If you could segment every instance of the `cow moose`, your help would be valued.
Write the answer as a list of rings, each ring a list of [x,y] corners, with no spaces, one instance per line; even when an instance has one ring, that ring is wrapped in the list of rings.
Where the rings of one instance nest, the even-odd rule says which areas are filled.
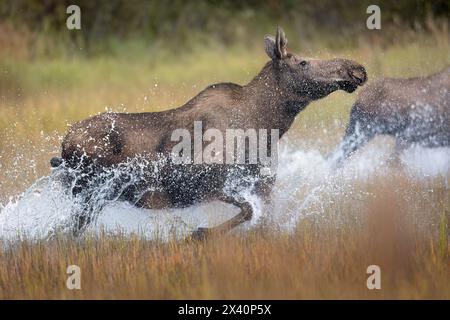
[[[174,130],[182,128],[192,133],[194,129],[194,122],[201,121],[204,131],[212,127],[224,133],[229,128],[278,130],[280,138],[289,129],[298,114],[312,101],[320,99],[337,90],[343,90],[350,93],[365,83],[367,76],[363,66],[351,60],[339,59],[324,60],[304,58],[287,52],[287,39],[283,30],[279,26],[275,37],[266,35],[264,39],[265,51],[270,59],[257,76],[247,84],[221,83],[209,86],[181,107],[161,112],[129,113],[103,113],[74,124],[62,141],[62,157],[50,160],[52,167],[76,168],[84,173],[73,189],[74,194],[83,192],[94,175],[108,168],[112,168],[140,155],[150,162],[169,157],[176,142],[172,141],[171,135]],[[232,204],[240,208],[240,213],[220,225],[209,228],[200,228],[192,235],[201,238],[211,233],[225,232],[250,219],[253,213],[251,204],[238,194],[223,191],[231,168],[230,164],[174,164],[169,161],[158,170],[158,177],[129,187],[123,191],[122,199],[131,201],[140,207],[158,209],[190,206],[196,203],[217,200]],[[254,179],[253,192],[263,199],[268,199],[275,180],[275,175],[261,175],[261,164],[244,166],[238,173]],[[91,220],[86,212],[80,214],[76,228],[82,231]],[[267,149],[271,149],[269,139]]]
[[[343,139],[340,145],[331,157],[337,166],[341,165],[343,161],[377,135],[388,135],[394,137],[396,141],[396,150],[397,154],[413,145],[418,145],[429,148],[450,146],[450,67],[435,74],[423,77],[407,78],[391,78],[379,79],[367,85],[359,92],[358,97],[351,109],[349,122]]]

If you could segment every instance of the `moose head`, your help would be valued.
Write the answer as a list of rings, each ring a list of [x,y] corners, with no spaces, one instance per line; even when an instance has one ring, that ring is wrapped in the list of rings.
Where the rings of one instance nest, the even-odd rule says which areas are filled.
[[[367,79],[367,75],[364,67],[356,62],[346,59],[337,59],[325,60],[305,58],[292,53],[287,53],[287,45],[288,41],[283,30],[279,26],[275,37],[268,35],[265,36],[265,50],[268,56],[272,59],[271,64],[274,73],[279,87],[288,93],[300,96],[309,100],[316,100],[324,97],[337,90],[343,90],[350,93],[356,90],[357,87],[363,85]]]

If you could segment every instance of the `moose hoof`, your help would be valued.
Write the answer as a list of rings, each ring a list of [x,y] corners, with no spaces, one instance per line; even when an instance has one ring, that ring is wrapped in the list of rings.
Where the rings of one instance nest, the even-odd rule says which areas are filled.
[[[210,233],[210,232],[209,228],[199,227],[197,230],[192,233],[191,238],[197,240],[202,240],[206,239],[206,238]]]

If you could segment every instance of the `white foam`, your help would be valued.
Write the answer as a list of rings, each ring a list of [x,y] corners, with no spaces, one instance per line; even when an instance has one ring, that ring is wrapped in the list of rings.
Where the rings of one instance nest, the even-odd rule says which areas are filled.
[[[48,177],[45,177],[40,179],[21,195],[17,198],[12,198],[5,204],[0,204],[0,238],[7,239],[13,239],[17,237],[38,238],[46,237],[50,233],[60,228],[65,228],[69,222],[75,206],[73,200],[63,192],[59,183]]]
[[[251,222],[242,226],[240,230],[251,228],[261,221],[268,221],[287,231],[292,230],[301,218],[307,216],[319,216],[324,214],[326,202],[333,195],[343,195],[348,196],[357,191],[354,187],[356,181],[366,181],[372,177],[390,174],[388,162],[392,149],[384,146],[374,145],[368,146],[356,154],[339,170],[332,169],[331,160],[327,160],[318,150],[295,149],[291,146],[284,145],[281,149],[276,183],[273,194],[272,206],[264,210],[261,200],[248,192],[242,195],[254,206],[255,213]],[[136,234],[148,238],[167,238],[171,236],[181,237],[201,226],[215,225],[238,213],[238,209],[228,204],[216,202],[175,210],[153,210],[139,209],[125,202],[111,201],[103,206],[95,223],[90,226],[89,231],[94,233],[102,231],[126,234]],[[21,195],[0,205],[0,239],[17,239],[17,237],[44,238],[56,230],[69,230],[70,217],[81,208],[64,190],[58,180],[50,176],[39,180]],[[400,158],[407,174],[416,179],[427,179],[431,177],[444,177],[447,182],[450,177],[450,148],[425,149],[421,148],[413,148],[404,152]]]
[[[448,177],[450,170],[450,148],[442,148],[426,149],[419,147],[412,147],[401,154],[400,158],[410,175],[421,177]]]

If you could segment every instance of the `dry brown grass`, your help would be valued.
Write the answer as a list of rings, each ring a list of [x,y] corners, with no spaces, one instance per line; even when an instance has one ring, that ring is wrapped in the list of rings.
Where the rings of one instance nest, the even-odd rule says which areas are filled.
[[[0,298],[77,299],[325,299],[450,299],[450,245],[447,238],[448,226],[443,219],[450,214],[448,191],[434,183],[434,194],[427,198],[417,191],[416,196],[429,207],[428,212],[419,212],[418,201],[411,203],[401,196],[402,192],[411,192],[411,182],[400,175],[371,183],[367,188],[372,192],[361,211],[352,206],[352,202],[344,199],[341,207],[336,206],[326,219],[319,221],[303,219],[293,234],[280,233],[263,227],[244,234],[240,233],[218,236],[202,242],[172,240],[167,243],[145,240],[139,237],[112,236],[104,234],[76,240],[63,236],[47,241],[18,241],[0,252]],[[382,290],[368,290],[366,286],[366,268],[373,264],[381,266]],[[67,265],[76,264],[81,268],[81,290],[68,290],[65,285]],[[337,213],[341,218],[338,224],[333,218]],[[422,222],[431,217],[431,224]],[[413,205],[417,211],[410,210]]]

